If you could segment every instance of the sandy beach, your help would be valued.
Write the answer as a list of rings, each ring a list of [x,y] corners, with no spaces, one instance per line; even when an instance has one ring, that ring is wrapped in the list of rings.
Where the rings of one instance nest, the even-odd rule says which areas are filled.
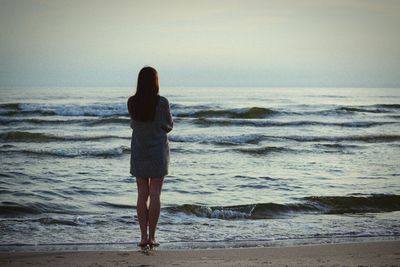
[[[0,266],[400,266],[400,241],[378,241],[372,242],[333,244],[311,245],[287,247],[252,248],[226,249],[182,250],[157,250],[145,252],[141,251],[90,251],[68,252],[0,252]]]

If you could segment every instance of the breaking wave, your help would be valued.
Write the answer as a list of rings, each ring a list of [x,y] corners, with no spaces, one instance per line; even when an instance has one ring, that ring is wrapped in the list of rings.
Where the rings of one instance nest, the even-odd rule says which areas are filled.
[[[108,104],[98,103],[84,105],[74,104],[65,104],[61,105],[51,104],[25,103],[11,103],[9,104],[0,104],[0,115],[14,116],[19,115],[41,115],[78,116],[127,116],[128,114],[126,103],[112,103]]]
[[[279,203],[261,203],[227,206],[208,206],[188,204],[166,207],[162,209],[170,213],[182,213],[199,217],[226,219],[267,219],[299,214],[311,213],[316,214],[343,214],[366,213],[374,213],[396,211],[400,210],[400,195],[375,194],[362,196],[312,196],[300,198],[298,202],[281,204]],[[37,202],[22,204],[13,202],[4,201],[0,203],[0,214],[5,216],[27,214],[40,214],[47,213],[70,214],[90,214],[82,211],[79,207],[63,203]],[[94,205],[115,209],[136,209],[135,205],[106,202],[98,202]]]
[[[213,106],[199,105],[190,106],[175,104],[171,104],[172,111],[177,117],[198,118],[220,118],[243,119],[258,119],[271,117],[273,115],[285,114],[308,115],[335,115],[361,113],[392,113],[400,110],[400,104],[382,104],[355,106],[344,106],[334,107],[325,110],[307,111],[299,111],[275,109],[264,107],[223,108],[217,108]],[[10,103],[0,104],[0,115],[5,116],[79,116],[102,117],[110,117],[123,116],[128,118],[128,114],[127,107],[125,102],[119,102],[117,103],[92,103],[84,105],[82,104],[62,104],[62,105],[42,103]],[[40,122],[31,120],[31,123]]]
[[[118,157],[130,153],[130,148],[123,146],[102,150],[96,150],[74,149],[62,149],[44,150],[22,149],[18,150],[14,149],[10,149],[6,150],[0,149],[0,153],[19,153],[28,155],[41,156],[48,156],[65,157],[69,158],[78,157],[94,157],[105,158]]]
[[[0,214],[4,216],[16,215],[31,214],[53,213],[66,214],[87,214],[81,211],[81,207],[76,206],[64,203],[40,202],[19,203],[8,201],[2,201],[0,204]]]
[[[250,107],[252,108],[232,109],[210,110],[204,110],[196,111],[189,113],[184,113],[178,114],[178,117],[187,117],[208,118],[216,118],[220,117],[244,119],[260,118],[264,118],[278,112],[268,108],[256,107]]]
[[[285,127],[308,126],[331,126],[355,128],[364,128],[384,125],[397,123],[399,122],[387,121],[362,121],[340,122],[314,121],[268,121],[254,120],[232,119],[226,119],[204,118],[198,118],[193,120],[193,124],[194,123],[201,126],[243,126],[266,127]]]
[[[0,140],[4,141],[21,142],[41,142],[64,141],[93,141],[118,138],[121,139],[130,139],[130,137],[124,137],[111,135],[91,136],[60,136],[42,133],[31,132],[19,131],[10,131],[12,132],[0,133]]]
[[[234,149],[234,151],[235,151],[247,154],[256,155],[263,155],[267,154],[272,153],[286,152],[295,151],[295,150],[283,147],[269,146],[262,146],[264,147],[248,148],[242,148]]]
[[[104,117],[89,119],[70,119],[66,120],[58,119],[53,119],[23,118],[25,119],[9,117],[7,118],[0,118],[0,124],[7,125],[23,123],[38,125],[59,125],[78,124],[82,124],[86,126],[94,126],[112,124],[125,125],[129,125],[130,119],[127,117]]]
[[[178,206],[164,208],[169,212],[174,213],[183,213],[200,217],[226,219],[266,219],[279,217],[292,214],[310,213],[323,214],[336,214],[359,213],[373,213],[395,211],[400,210],[400,195],[383,195],[377,194],[366,196],[316,196],[304,197],[297,203],[277,204],[279,203],[261,203],[244,205],[228,206],[206,206],[186,204]]]
[[[285,140],[300,142],[345,142],[350,141],[357,142],[380,143],[385,143],[396,142],[400,141],[400,135],[392,134],[382,134],[360,135],[336,136],[276,136],[257,134],[242,134],[244,135],[232,136],[180,136],[176,135],[169,137],[169,140],[175,142],[193,142],[219,145],[228,146],[233,146],[245,144],[258,144],[263,141],[270,140],[268,141]]]

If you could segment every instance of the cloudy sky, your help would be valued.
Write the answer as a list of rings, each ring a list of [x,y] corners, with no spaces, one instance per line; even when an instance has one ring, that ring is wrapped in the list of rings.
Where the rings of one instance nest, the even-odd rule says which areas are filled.
[[[400,87],[400,1],[340,0],[331,1],[317,0],[240,1],[230,0],[174,1],[112,1],[0,0],[0,86],[129,86],[135,83],[138,71],[145,65],[152,65],[158,69],[163,86],[259,86]]]

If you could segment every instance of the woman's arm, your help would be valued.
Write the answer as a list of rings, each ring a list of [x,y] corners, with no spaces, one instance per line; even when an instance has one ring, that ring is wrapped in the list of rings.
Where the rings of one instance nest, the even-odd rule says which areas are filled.
[[[168,100],[165,98],[164,97],[165,101],[161,101],[163,102],[162,109],[163,113],[161,125],[161,128],[168,133],[169,132],[173,129],[173,121]]]

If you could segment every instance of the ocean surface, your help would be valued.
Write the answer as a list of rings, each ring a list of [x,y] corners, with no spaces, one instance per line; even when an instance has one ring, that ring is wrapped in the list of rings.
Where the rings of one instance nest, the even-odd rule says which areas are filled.
[[[171,152],[170,174],[166,177],[161,197],[162,206],[157,235],[162,248],[183,248],[256,246],[271,246],[283,244],[342,242],[352,240],[400,239],[400,89],[369,88],[236,88],[162,87],[159,92],[170,100],[175,127],[169,136]],[[126,105],[127,98],[134,93],[134,88],[49,88],[4,88],[0,90],[0,250],[37,248],[43,246],[105,246],[134,247],[140,236],[139,226],[136,220],[136,182],[129,172],[131,130]]]

